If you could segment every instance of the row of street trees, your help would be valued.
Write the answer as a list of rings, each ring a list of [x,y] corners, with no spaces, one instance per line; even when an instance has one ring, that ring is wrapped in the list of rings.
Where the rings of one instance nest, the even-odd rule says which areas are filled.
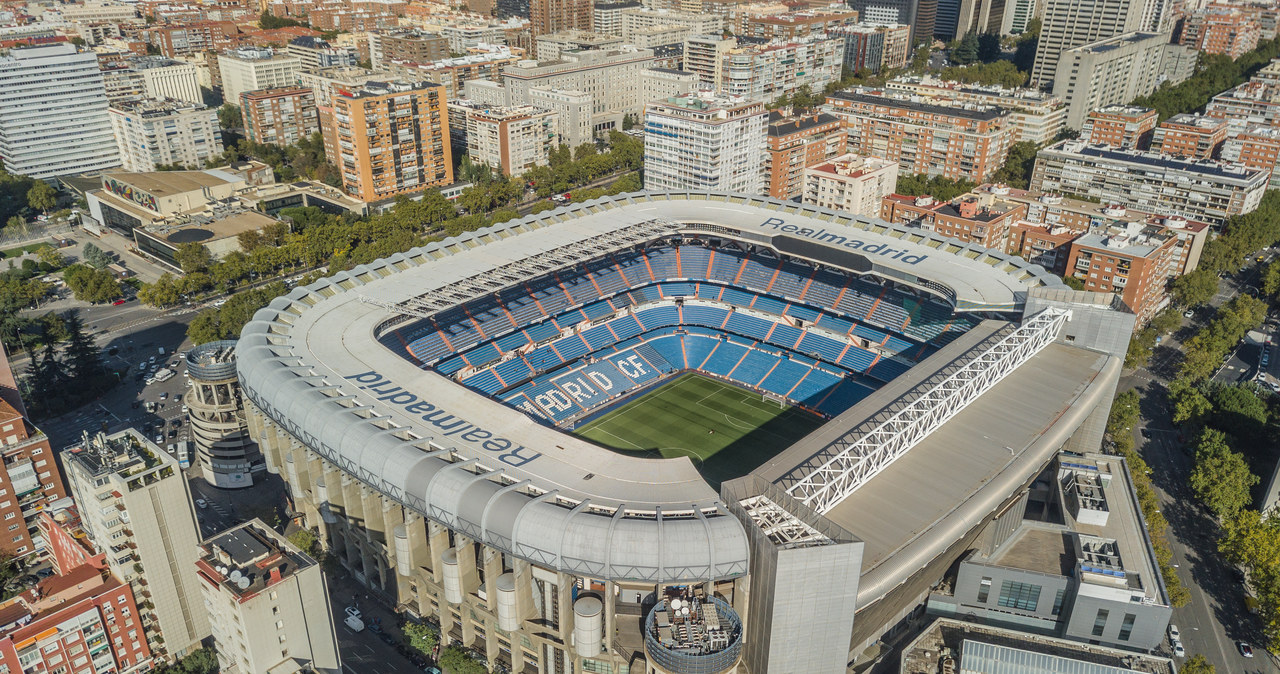
[[[59,349],[54,340],[46,340],[40,351],[32,354],[31,361],[23,381],[26,392],[23,398],[34,417],[53,416],[77,407],[118,383],[120,378],[104,366],[100,352],[93,339],[86,334],[83,321],[77,312],[73,311],[62,315],[62,329],[66,335],[64,346]]]

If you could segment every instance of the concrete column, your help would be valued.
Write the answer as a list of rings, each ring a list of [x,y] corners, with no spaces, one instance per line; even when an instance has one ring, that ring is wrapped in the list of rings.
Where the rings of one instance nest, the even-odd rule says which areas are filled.
[[[388,541],[386,527],[383,517],[385,506],[384,499],[380,493],[360,483],[361,509],[365,516],[365,529],[367,540],[380,546]]]
[[[557,593],[559,620],[557,632],[560,641],[566,645],[571,644],[571,638],[574,628],[573,599],[572,595],[575,578],[569,574],[557,572]]]
[[[447,529],[434,522],[428,521],[427,532],[430,551],[430,567],[432,571],[432,580],[438,586],[443,584],[442,565],[442,555],[450,546],[449,534]]]
[[[473,594],[479,589],[480,581],[475,543],[471,539],[455,532],[454,537],[462,588],[464,599]]]

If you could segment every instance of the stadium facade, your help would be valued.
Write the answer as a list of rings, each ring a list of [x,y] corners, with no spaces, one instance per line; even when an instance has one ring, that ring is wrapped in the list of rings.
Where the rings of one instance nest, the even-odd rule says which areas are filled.
[[[1069,291],[1057,278],[1024,260],[922,231],[768,198],[710,193],[641,193],[572,205],[424,246],[296,289],[259,312],[242,333],[236,360],[250,424],[270,471],[285,477],[298,511],[320,529],[337,559],[359,580],[395,598],[400,608],[439,625],[444,634],[514,672],[759,672],[841,671],[867,646],[911,617],[947,569],[968,552],[998,543],[1027,489],[1062,451],[1097,449],[1134,319],[1111,295]],[[828,421],[796,444],[714,488],[690,459],[647,459],[605,449],[565,432],[594,415],[685,371],[698,371],[823,416]]]

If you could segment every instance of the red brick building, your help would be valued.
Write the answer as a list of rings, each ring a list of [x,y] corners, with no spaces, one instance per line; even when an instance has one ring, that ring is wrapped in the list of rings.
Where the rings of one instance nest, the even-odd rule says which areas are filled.
[[[1227,137],[1228,127],[1226,120],[1192,113],[1182,113],[1174,116],[1160,124],[1154,131],[1150,150],[1169,155],[1198,159],[1211,159],[1215,157]]]
[[[894,194],[882,199],[880,217],[887,221],[925,229],[949,237],[1001,251],[1007,250],[1012,225],[1026,217],[1026,206],[1002,199],[991,192],[973,192],[949,201],[938,201],[929,196],[917,197]]]
[[[105,554],[98,551],[81,527],[78,509],[74,505],[54,511],[46,511],[41,513],[38,519],[38,526],[44,539],[48,558],[56,574],[65,575],[73,569],[87,565],[99,569],[106,568]]]
[[[239,30],[234,22],[226,21],[205,21],[184,24],[166,25],[158,25],[147,28],[143,33],[149,43],[157,47],[161,54],[170,58],[212,51],[217,52],[235,46]]]
[[[827,97],[828,112],[840,117],[848,135],[847,146],[849,151],[899,162],[899,174],[920,174],[983,182],[1004,164],[1014,133],[1008,112],[992,107],[930,104],[876,90],[857,89],[832,94]]]
[[[251,142],[288,146],[309,138],[319,131],[319,126],[314,91],[306,87],[284,87],[280,88],[242,92],[240,103],[246,136]]]
[[[1081,131],[1080,140],[1092,144],[1103,144],[1118,148],[1141,150],[1147,149],[1158,122],[1158,114],[1154,109],[1124,105],[1112,105],[1090,112],[1085,121]]]
[[[1011,226],[1009,242],[1005,252],[1018,255],[1029,262],[1039,265],[1060,276],[1065,274],[1070,251],[1070,243],[1084,234],[1065,226],[1021,221]]]
[[[1176,257],[1177,237],[1164,227],[1131,221],[1122,226],[1108,228],[1100,233],[1085,234],[1072,242],[1066,272],[1083,282],[1087,291],[1116,293],[1137,315],[1140,323],[1146,322],[1168,304],[1168,282]]]
[[[34,588],[0,605],[0,671],[17,672],[125,672],[145,667],[151,657],[137,605],[130,586],[102,570],[86,565],[73,569],[66,574],[45,579]]]
[[[38,532],[36,522],[37,516],[53,502],[66,497],[66,489],[47,437],[8,402],[0,400],[0,453],[3,457],[3,466],[0,470],[0,551],[20,557],[36,552]]]
[[[1223,54],[1235,59],[1252,50],[1256,47],[1261,36],[1260,27],[1250,14],[1228,5],[1215,4],[1190,14],[1185,18],[1179,43],[1209,54]]]
[[[1280,186],[1280,177],[1275,169],[1280,162],[1280,128],[1272,126],[1255,125],[1229,139],[1224,143],[1221,152],[1222,159],[1243,164],[1247,167],[1257,169],[1266,169],[1271,171],[1270,187],[1274,189]]]
[[[786,116],[775,112],[770,114],[767,130],[767,154],[765,158],[765,171],[768,182],[768,196],[786,200],[797,199],[803,196],[804,191],[805,169],[845,153],[847,137],[838,117],[823,113],[813,113],[796,116]]]

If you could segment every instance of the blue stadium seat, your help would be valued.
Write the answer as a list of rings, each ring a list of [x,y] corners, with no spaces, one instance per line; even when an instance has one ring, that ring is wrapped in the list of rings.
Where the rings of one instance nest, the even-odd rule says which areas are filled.
[[[802,331],[792,326],[779,322],[773,328],[768,337],[768,341],[773,344],[789,349],[793,348],[799,340]]]
[[[784,358],[759,385],[763,390],[783,396],[787,396],[800,380],[809,372],[811,368]]]
[[[716,347],[702,368],[706,371],[715,374],[726,376],[737,364],[746,352],[745,347],[723,340]]]
[[[732,378],[753,387],[757,386],[779,361],[779,356],[756,350],[752,350],[747,352],[745,357],[727,375]]]

